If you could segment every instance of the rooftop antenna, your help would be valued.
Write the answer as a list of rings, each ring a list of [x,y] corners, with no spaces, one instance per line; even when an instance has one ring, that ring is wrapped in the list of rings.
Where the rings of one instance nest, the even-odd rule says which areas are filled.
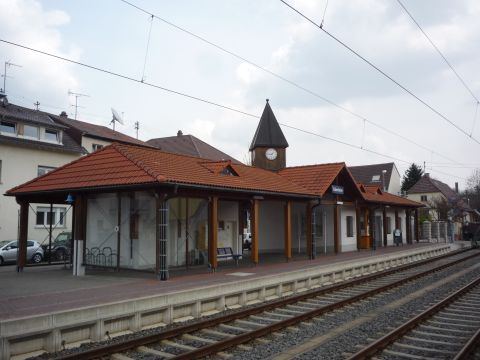
[[[74,119],[77,120],[78,108],[79,107],[81,107],[78,104],[78,98],[81,97],[91,97],[88,95],[74,92],[69,89],[68,88],[68,93],[69,97],[71,95],[75,96],[75,105],[72,105],[76,108],[75,109]]]
[[[112,119],[110,123],[113,127],[113,131],[115,131],[115,122],[118,122],[123,125],[124,123],[122,116],[120,116],[118,112],[113,108],[111,108],[112,114]]]
[[[37,100],[33,105],[35,106],[35,110],[39,111],[37,110],[39,110],[40,102]]]
[[[135,123],[136,137],[138,141],[139,122],[140,121],[136,121]]]
[[[23,66],[16,64],[10,62],[10,60],[4,63],[4,74],[1,76],[4,78],[3,81],[3,93],[6,94],[6,78],[8,77],[7,74],[7,65],[8,67],[12,66],[21,67]]]

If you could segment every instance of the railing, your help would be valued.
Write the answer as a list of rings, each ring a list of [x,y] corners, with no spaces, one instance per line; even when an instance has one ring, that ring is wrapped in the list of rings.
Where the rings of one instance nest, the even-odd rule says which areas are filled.
[[[91,248],[86,248],[85,255],[85,265],[89,266],[112,267],[117,267],[117,253],[110,247],[104,247],[101,249],[98,247],[93,247]]]

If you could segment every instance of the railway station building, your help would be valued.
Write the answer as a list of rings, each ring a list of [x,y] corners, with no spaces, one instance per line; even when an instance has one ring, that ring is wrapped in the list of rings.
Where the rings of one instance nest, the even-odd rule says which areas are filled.
[[[30,203],[59,204],[73,203],[73,269],[75,275],[83,275],[86,266],[153,271],[163,280],[169,279],[169,270],[181,267],[208,266],[214,271],[223,260],[235,261],[241,258],[257,265],[273,255],[288,260],[295,256],[312,258],[322,255],[385,246],[393,244],[393,230],[401,228],[406,244],[418,239],[418,218],[416,209],[423,205],[388,193],[378,187],[358,184],[344,163],[286,167],[286,150],[288,145],[270,106],[267,102],[250,148],[253,167],[226,160],[217,161],[167,152],[149,147],[123,144],[112,144],[8,191],[7,195],[14,196],[20,205],[19,258],[16,266],[20,272],[26,264],[26,246],[28,235],[28,208]],[[245,239],[245,229],[250,229],[251,239]]]

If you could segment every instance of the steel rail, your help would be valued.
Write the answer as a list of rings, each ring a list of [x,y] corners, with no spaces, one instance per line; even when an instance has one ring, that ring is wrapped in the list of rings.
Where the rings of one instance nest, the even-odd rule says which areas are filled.
[[[480,284],[480,277],[479,277],[446,298],[437,303],[405,323],[379,339],[371,343],[361,350],[349,357],[348,360],[361,360],[370,358],[409,332],[427,319],[436,314],[441,310]],[[465,349],[465,353],[470,352],[478,343],[473,342],[469,348]],[[464,356],[458,359],[465,359]],[[476,336],[479,336],[478,331],[477,332]]]
[[[155,334],[151,334],[127,340],[123,342],[108,344],[76,353],[61,355],[53,358],[57,360],[84,359],[94,359],[142,346],[169,339],[185,334],[250,316],[307,299],[361,284],[389,275],[457,255],[470,250],[471,249],[464,249],[443,255],[364,276],[358,279],[347,280],[339,284],[330,285],[322,288],[309,291],[283,299],[274,300],[264,304],[218,317],[199,321],[191,324],[183,325]],[[287,327],[304,320],[303,315],[278,322],[266,328],[262,328],[230,339],[222,340],[218,342],[181,355],[173,359],[185,359],[212,354],[232,346],[246,342],[255,338],[277,330],[277,324],[283,324]],[[441,270],[480,255],[477,251],[471,255],[423,272],[410,277],[382,287],[383,291],[402,284],[415,278],[427,275],[432,272]],[[343,301],[343,306],[347,304],[378,293],[379,288],[367,292],[368,295],[361,294]],[[322,314],[325,307],[307,313],[311,318]],[[334,308],[333,304],[327,306],[330,312]],[[263,329],[271,329],[262,334]],[[209,353],[204,353],[203,349],[208,349]],[[301,316],[301,320],[293,321]]]
[[[453,360],[467,360],[472,358],[472,355],[475,350],[479,347],[480,347],[480,327],[476,332],[459,352],[455,357]]]

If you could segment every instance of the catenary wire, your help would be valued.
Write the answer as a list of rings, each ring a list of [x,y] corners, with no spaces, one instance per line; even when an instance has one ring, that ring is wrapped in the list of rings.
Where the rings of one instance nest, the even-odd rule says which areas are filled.
[[[78,65],[89,69],[104,73],[113,76],[161,90],[188,98],[197,101],[211,105],[234,112],[258,119],[259,116],[205,99],[161,86],[136,79],[129,76],[118,73],[112,71],[77,61],[36,49],[17,43],[8,41],[0,38],[0,42],[21,48],[30,51],[54,58],[60,60]],[[314,132],[296,127],[283,123],[279,123],[280,125],[303,133],[308,134],[328,140],[380,156],[406,163],[412,162],[372,150],[334,138],[325,136]]]
[[[460,165],[461,163],[447,156],[441,154],[417,142],[391,130],[363,116],[358,114],[344,106],[340,105],[329,99],[305,87],[254,62],[207,39],[173,23],[145,9],[126,0],[119,0],[122,2],[144,13],[154,17],[158,20],[207,44],[244,62],[262,71],[307,93],[343,111],[388,133],[398,137],[416,146],[433,153],[447,160]],[[326,8],[328,5],[328,0],[324,12],[325,17]]]
[[[153,24],[153,19],[154,19],[153,15],[151,15],[149,21],[150,19],[150,24],[148,33],[146,49],[144,60],[142,75],[142,81],[146,80],[145,79],[145,73],[148,56],[150,41],[151,37],[151,33]]]
[[[452,71],[470,94],[475,99],[476,103],[480,102],[473,92],[447,59],[431,39],[412,15],[401,1],[402,0],[396,0],[399,4],[419,29],[432,46],[437,52]]]
[[[370,61],[364,57],[355,50],[326,30],[293,6],[283,0],[278,0],[298,14],[306,20],[322,31],[332,39],[348,50],[350,52],[363,61],[382,75],[395,84],[422,104],[448,123],[454,127],[459,131],[478,144],[480,143],[477,139],[470,135],[464,130],[444,115],[403,85],[396,80]]]

